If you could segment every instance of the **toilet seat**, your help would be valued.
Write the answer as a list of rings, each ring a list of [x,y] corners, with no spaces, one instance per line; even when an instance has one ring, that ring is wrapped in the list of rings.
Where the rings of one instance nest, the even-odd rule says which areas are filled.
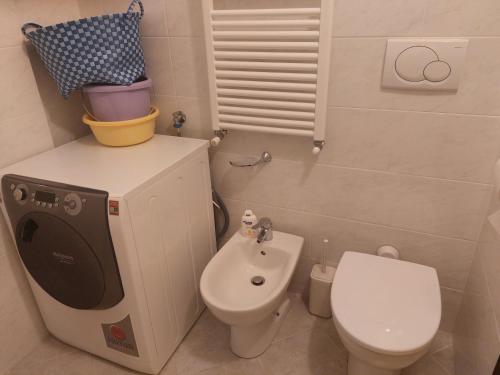
[[[439,327],[441,316],[441,301],[439,283],[435,269],[422,265],[355,252],[345,252],[339,264],[332,287],[331,296],[332,309],[335,320],[352,339],[361,346],[378,353],[394,355],[404,355],[419,351],[433,339]]]

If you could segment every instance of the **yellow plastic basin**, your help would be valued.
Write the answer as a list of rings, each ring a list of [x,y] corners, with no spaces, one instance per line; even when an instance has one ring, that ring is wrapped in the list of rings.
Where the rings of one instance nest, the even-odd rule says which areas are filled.
[[[88,114],[85,114],[82,119],[83,123],[89,125],[94,135],[99,142],[104,145],[117,147],[135,145],[146,141],[153,137],[156,123],[156,119],[160,113],[159,109],[153,106],[152,106],[150,115],[132,120],[113,122],[101,122],[93,120]]]

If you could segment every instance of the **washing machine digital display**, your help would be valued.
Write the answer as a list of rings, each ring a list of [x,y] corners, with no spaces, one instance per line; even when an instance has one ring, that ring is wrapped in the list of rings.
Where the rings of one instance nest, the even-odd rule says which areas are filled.
[[[52,203],[52,204],[56,203],[56,195],[53,193],[51,193],[43,191],[37,191],[36,190],[34,199],[37,201],[48,203]]]

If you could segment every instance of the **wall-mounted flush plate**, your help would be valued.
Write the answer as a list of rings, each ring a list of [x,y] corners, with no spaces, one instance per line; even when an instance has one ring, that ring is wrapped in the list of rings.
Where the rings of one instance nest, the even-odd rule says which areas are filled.
[[[458,90],[460,77],[465,58],[468,39],[430,39],[426,40],[418,39],[414,40],[404,39],[389,39],[387,42],[382,87],[409,90]]]

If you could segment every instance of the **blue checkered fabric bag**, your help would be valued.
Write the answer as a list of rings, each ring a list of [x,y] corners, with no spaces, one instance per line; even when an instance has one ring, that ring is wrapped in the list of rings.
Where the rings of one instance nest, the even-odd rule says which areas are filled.
[[[145,64],[139,36],[139,23],[144,13],[144,9],[140,0],[133,0],[126,13],[115,14],[93,17],[67,22],[45,27],[32,23],[23,24],[22,32],[33,44],[52,77],[56,81],[60,94],[67,99],[71,92],[80,88],[84,85],[94,83],[129,85],[145,74]],[[140,8],[140,13],[133,10],[137,4]]]

